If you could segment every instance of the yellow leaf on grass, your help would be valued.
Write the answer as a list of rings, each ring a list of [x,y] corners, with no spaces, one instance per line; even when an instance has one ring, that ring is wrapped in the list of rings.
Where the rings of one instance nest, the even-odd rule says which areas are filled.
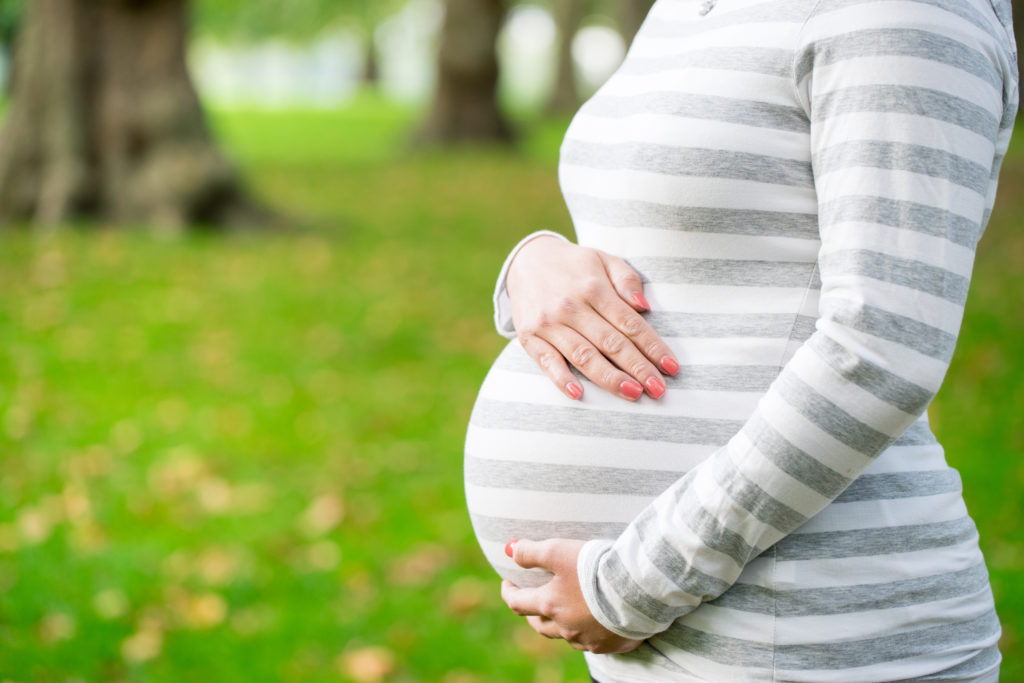
[[[384,680],[395,671],[395,656],[389,649],[379,646],[369,646],[350,650],[343,653],[337,658],[337,664],[340,672],[345,675],[360,683],[376,683]]]

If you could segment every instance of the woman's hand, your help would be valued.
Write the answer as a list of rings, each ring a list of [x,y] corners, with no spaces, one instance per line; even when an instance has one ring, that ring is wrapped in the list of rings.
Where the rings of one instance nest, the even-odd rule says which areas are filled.
[[[651,309],[644,296],[642,279],[624,260],[597,250],[582,247],[547,236],[539,236],[523,246],[509,267],[506,284],[519,343],[564,393],[572,399],[579,399],[584,391],[569,369],[566,360],[597,385],[627,400],[636,400],[645,391],[658,399],[667,390],[660,373],[676,374],[680,366],[668,347],[640,314]]]
[[[518,565],[527,568],[541,568],[555,575],[550,582],[538,588],[519,588],[507,580],[502,582],[501,593],[503,599],[516,615],[527,616],[527,621],[534,630],[545,637],[565,639],[573,648],[602,654],[629,652],[639,647],[642,641],[625,638],[606,629],[593,617],[583,597],[577,574],[577,560],[583,541],[560,539],[551,539],[539,542],[522,540],[511,542],[506,548]]]

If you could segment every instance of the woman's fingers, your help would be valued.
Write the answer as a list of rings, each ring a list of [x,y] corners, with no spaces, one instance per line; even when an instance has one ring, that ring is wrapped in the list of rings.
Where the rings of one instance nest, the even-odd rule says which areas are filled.
[[[656,399],[667,390],[661,373],[675,375],[679,366],[671,351],[639,312],[649,310],[640,276],[623,260],[600,252],[555,240],[538,238],[523,246],[509,268],[507,282],[515,326],[522,345],[564,394],[574,399],[582,397],[583,385],[575,380],[569,368],[569,363],[597,385],[628,400],[635,400],[645,391]]]
[[[624,259],[599,251],[595,251],[603,265],[611,283],[621,299],[640,312],[647,312],[652,308],[643,294],[643,281],[641,277]]]
[[[563,354],[546,341],[534,335],[520,335],[520,343],[527,352],[554,383],[565,395],[574,400],[579,400],[583,394],[583,386],[571,372]]]
[[[644,387],[630,375],[612,363],[602,350],[594,346],[587,337],[574,330],[564,326],[545,330],[546,339],[534,334],[520,334],[520,343],[562,391],[572,398],[579,398],[583,393],[582,386],[569,371],[567,365],[563,371],[556,358],[550,358],[551,348],[562,357],[562,365],[568,361],[593,383],[614,394],[631,401],[636,400],[644,393]],[[659,388],[652,381],[649,386],[655,387],[657,397],[664,393],[664,384]],[[572,383],[579,387],[578,397],[573,395]]]
[[[622,306],[620,302],[601,299],[594,301],[595,307],[602,316],[632,341],[636,348],[662,372],[673,376],[678,372],[679,364],[671,350],[643,317],[635,311],[646,312],[652,308],[643,293],[643,283],[639,274],[623,259],[598,251],[597,253],[603,264],[610,280],[620,298],[628,306]]]

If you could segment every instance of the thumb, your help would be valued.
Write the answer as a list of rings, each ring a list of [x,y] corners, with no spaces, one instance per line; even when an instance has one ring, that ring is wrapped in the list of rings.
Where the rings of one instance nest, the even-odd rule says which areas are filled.
[[[645,312],[652,309],[643,294],[643,281],[640,275],[623,259],[602,252],[598,252],[610,281],[621,298],[638,312]]]
[[[511,556],[516,563],[520,566],[527,569],[536,568],[547,569],[546,563],[542,557],[541,544],[528,540],[518,540],[509,542],[506,548],[506,552],[511,551]]]

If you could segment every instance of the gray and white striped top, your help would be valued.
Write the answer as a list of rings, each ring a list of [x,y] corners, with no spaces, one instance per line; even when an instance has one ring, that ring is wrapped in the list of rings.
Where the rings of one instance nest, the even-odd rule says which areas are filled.
[[[510,538],[588,538],[578,568],[590,609],[605,626],[623,635],[649,639],[632,654],[587,656],[599,681],[794,681],[995,680],[999,629],[975,527],[962,503],[960,482],[928,427],[925,409],[941,383],[958,334],[977,241],[987,221],[1016,109],[1017,75],[1008,0],[658,0],[618,73],[577,113],[561,149],[560,181],[580,243],[623,256],[644,276],[652,325],[672,347],[682,367],[663,399],[626,403],[591,386],[577,403],[558,392],[513,340],[501,355],[483,385],[468,429],[465,468],[467,503],[482,549],[500,573],[523,585],[545,580],[513,566],[500,549]]]

